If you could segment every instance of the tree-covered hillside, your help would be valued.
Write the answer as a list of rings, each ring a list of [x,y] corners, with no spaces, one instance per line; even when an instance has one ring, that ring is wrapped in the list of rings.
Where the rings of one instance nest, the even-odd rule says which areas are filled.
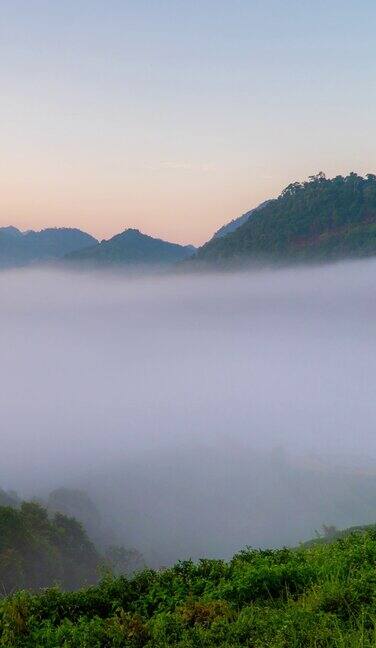
[[[136,229],[129,228],[108,240],[104,240],[96,245],[92,245],[86,249],[69,254],[65,258],[65,262],[77,267],[108,267],[121,266],[125,267],[162,266],[175,263],[186,259],[194,254],[195,248],[189,245],[185,246],[169,242],[146,235]]]
[[[239,217],[234,219],[217,230],[212,238],[220,238],[228,235],[236,230],[247,221],[258,211],[263,208],[270,201],[265,201],[259,205],[255,208],[247,212]]]
[[[21,588],[26,588],[35,590],[58,583],[65,589],[74,589],[86,584],[97,582],[100,557],[81,525],[76,519],[57,513],[51,519],[46,509],[34,502],[23,502],[18,509],[13,506],[0,506],[0,585],[2,594]]]
[[[346,177],[339,176],[328,180],[322,172],[315,176],[311,176],[307,182],[296,182],[289,185],[276,200],[270,201],[257,211],[238,229],[224,237],[212,239],[198,251],[196,261],[228,265],[247,263],[289,262],[303,260],[331,260],[345,258],[370,256],[376,253],[376,175],[369,174],[364,178],[352,172]]]
[[[141,553],[135,549],[123,546],[122,537],[102,524],[101,517],[95,505],[85,492],[76,489],[58,488],[50,493],[46,500],[27,502],[21,500],[16,493],[0,490],[0,597],[23,588],[35,591],[41,588],[57,585],[64,590],[76,589],[85,585],[97,583],[102,569],[109,570],[115,574],[128,574],[145,567],[145,561]]]
[[[229,563],[219,560],[203,560],[196,564],[189,561],[177,563],[172,569],[160,571],[145,570],[130,579],[106,577],[99,585],[76,592],[64,593],[51,589],[35,595],[22,591],[0,601],[0,646],[19,648],[111,648],[242,648],[370,648],[376,646],[376,531],[369,530],[362,533],[351,534],[329,544],[316,544],[307,548],[257,551],[248,549],[239,553]]]
[[[76,228],[50,228],[39,231],[32,231],[22,232],[13,226],[0,228],[0,268],[9,268],[26,266],[32,264],[57,260],[72,252],[80,250],[98,243],[96,239],[90,235]]]

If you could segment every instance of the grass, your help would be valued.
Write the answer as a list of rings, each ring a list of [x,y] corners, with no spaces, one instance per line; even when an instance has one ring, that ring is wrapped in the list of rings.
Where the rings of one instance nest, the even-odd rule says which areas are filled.
[[[107,647],[130,648],[237,648],[245,646],[252,648],[376,648],[376,532],[373,528],[361,532],[353,532],[327,544],[318,543],[298,548],[267,551],[243,550],[229,562],[214,560],[203,560],[196,564],[186,560],[165,571],[144,570],[130,579],[106,576],[99,585],[75,592],[60,592],[56,587],[35,594],[23,590],[0,601],[0,646],[30,648],[103,648]]]

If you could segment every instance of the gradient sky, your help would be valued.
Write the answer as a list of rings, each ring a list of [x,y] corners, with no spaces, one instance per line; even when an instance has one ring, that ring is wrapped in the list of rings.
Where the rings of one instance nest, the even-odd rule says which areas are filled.
[[[60,225],[80,227],[103,239],[131,226],[172,241],[202,243],[220,226],[278,192],[290,182],[321,170],[330,175],[356,170],[360,173],[376,171],[376,4],[375,0],[148,0],[0,0],[0,225],[13,224],[23,229]]]

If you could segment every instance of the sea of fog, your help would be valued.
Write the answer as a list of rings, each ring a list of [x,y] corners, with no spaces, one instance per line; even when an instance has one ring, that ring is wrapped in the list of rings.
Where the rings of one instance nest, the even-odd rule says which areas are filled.
[[[124,542],[137,547],[155,564],[192,556],[229,556],[244,545],[275,546],[307,540],[322,523],[345,526],[376,521],[376,262],[364,261],[322,267],[234,274],[207,274],[130,277],[30,269],[0,273],[0,407],[1,419],[0,486],[29,497],[59,486],[84,488],[92,495],[107,523],[113,525]]]

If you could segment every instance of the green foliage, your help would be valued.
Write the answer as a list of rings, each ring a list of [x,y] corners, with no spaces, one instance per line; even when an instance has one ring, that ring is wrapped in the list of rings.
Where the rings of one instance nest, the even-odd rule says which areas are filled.
[[[142,554],[135,549],[128,549],[122,546],[115,545],[111,545],[106,549],[104,557],[106,564],[113,573],[118,575],[123,574],[130,574],[135,571],[139,571],[145,567],[145,563]]]
[[[19,588],[35,590],[58,583],[64,588],[73,589],[85,583],[94,583],[97,579],[97,570],[100,559],[96,551],[79,522],[73,518],[58,513],[50,520],[47,510],[38,504],[31,502],[23,502],[18,509],[10,507],[0,507],[0,578],[1,594],[7,594]]]
[[[289,185],[281,194],[278,199],[270,201],[260,209],[252,213],[250,218],[234,232],[222,238],[214,238],[199,250],[196,257],[199,261],[229,264],[249,262],[278,262],[312,260],[316,261],[352,257],[370,256],[376,254],[376,175],[369,174],[364,178],[352,172],[346,177],[339,176],[328,180],[322,172],[303,183],[296,182]]]
[[[143,570],[132,578],[106,576],[99,585],[73,592],[61,592],[55,588],[35,594],[19,592],[0,601],[0,646],[19,648],[127,647],[132,648],[203,648],[207,647],[238,648],[245,646],[249,648],[368,648],[376,646],[376,534],[372,528],[333,539],[334,529],[330,541],[296,549],[261,551],[246,549],[238,554],[228,563],[219,560],[183,561],[164,571]],[[29,511],[43,528],[43,516],[38,517],[36,511]]]
[[[101,520],[99,512],[94,504],[86,492],[77,489],[59,488],[54,490],[49,494],[47,502],[48,510],[54,513],[60,513],[68,517],[74,518],[80,521],[91,538],[97,534],[101,526]]]
[[[3,490],[0,487],[0,506],[6,506],[17,507],[20,503],[20,501],[17,495],[18,494],[13,491],[7,492]]]
[[[353,526],[342,530],[338,529],[334,526],[328,526],[324,524],[322,528],[323,533],[319,534],[316,530],[317,537],[301,544],[302,547],[309,547],[318,544],[326,544],[339,539],[344,538],[349,535],[355,533],[362,533],[367,531],[372,532],[370,531],[376,532],[376,525],[372,524],[368,525],[357,526]]]

